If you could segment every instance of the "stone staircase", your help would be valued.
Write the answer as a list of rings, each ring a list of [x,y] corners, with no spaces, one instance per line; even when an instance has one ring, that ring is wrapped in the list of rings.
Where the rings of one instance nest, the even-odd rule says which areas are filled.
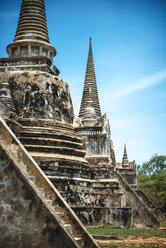
[[[142,200],[148,207],[153,213],[156,217],[157,218],[161,221],[165,220],[165,216],[164,215],[158,208],[154,203],[149,197],[143,188],[140,187],[136,184],[130,184],[130,186],[135,192]]]
[[[165,216],[162,213],[157,207],[150,199],[144,191],[144,190],[138,187],[135,190],[138,195],[146,204],[151,210],[156,217],[161,221],[165,220]]]
[[[50,181],[45,175],[38,165],[29,154],[20,142],[2,119],[0,116],[0,144],[5,153],[8,155],[15,165],[17,169],[24,179],[30,185],[32,190],[36,192],[36,193],[40,199],[44,203],[48,210],[52,215],[53,220],[59,225],[61,229],[67,236],[69,240],[73,243],[72,247],[83,248],[94,248],[99,247],[98,245],[80,221],[73,211],[66,202],[58,191],[53,185]]]
[[[157,228],[160,226],[160,222],[157,216],[156,215],[141,198],[133,188],[132,188],[121,174],[117,172],[116,174],[122,188],[122,191],[124,187],[126,192],[127,192],[126,197],[128,202],[127,205],[128,205],[133,209],[131,210],[137,212],[137,214],[132,217],[135,218],[139,216],[140,219],[141,217],[141,222],[147,227],[153,227]]]

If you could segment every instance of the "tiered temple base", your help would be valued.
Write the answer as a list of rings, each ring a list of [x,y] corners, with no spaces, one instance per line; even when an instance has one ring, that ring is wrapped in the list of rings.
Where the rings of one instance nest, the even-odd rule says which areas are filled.
[[[72,126],[68,124],[62,124],[62,123],[49,120],[45,120],[21,119],[22,129],[20,133],[20,139],[33,158],[34,158],[46,174],[50,175],[63,176],[75,177],[83,171],[87,172],[86,171],[87,167],[87,163],[84,158],[85,154],[82,143],[74,134],[74,130]]]
[[[118,226],[120,222],[122,226],[130,227],[130,209],[122,208],[123,200],[118,181],[114,179],[91,179],[94,174],[99,177],[101,177],[95,169],[84,159],[85,153],[81,140],[75,135],[73,126],[47,120],[39,120],[27,119],[21,119],[22,129],[20,133],[20,139],[24,146],[56,187],[64,198],[76,213],[79,218],[87,225],[109,225]],[[106,178],[109,171],[103,166],[103,174]],[[127,219],[122,217],[127,215]]]

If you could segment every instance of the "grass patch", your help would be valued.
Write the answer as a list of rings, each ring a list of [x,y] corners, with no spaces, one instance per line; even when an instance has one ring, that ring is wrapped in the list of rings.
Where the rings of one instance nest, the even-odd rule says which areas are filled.
[[[101,245],[100,243],[100,247],[103,248],[125,248],[126,246],[122,244],[121,243],[119,247],[119,244],[109,245],[111,244],[106,245],[108,244],[103,244]],[[132,248],[133,248],[133,247],[132,246]]]
[[[166,237],[166,232],[162,231],[164,230],[156,229],[152,229],[154,228],[148,229],[143,228],[139,229],[131,228],[127,229],[119,228],[115,228],[103,226],[98,226],[100,227],[88,228],[87,227],[88,231],[92,234],[101,235],[115,236],[119,239],[123,239],[123,237],[131,236],[140,237],[140,236],[145,238],[152,237]]]
[[[148,244],[139,246],[137,245],[132,244],[131,246],[122,244],[119,245],[119,244],[108,245],[106,244],[101,245],[100,243],[100,246],[102,248],[130,248],[128,247],[133,248],[165,248],[165,246],[161,246],[157,244],[153,243],[155,244],[150,243]]]
[[[165,227],[166,229],[166,220],[162,221],[161,220],[160,225],[161,227]]]
[[[108,236],[110,238],[103,239],[102,237],[102,240],[97,238],[98,241],[101,248],[166,248],[164,241],[166,237],[166,230],[165,232],[166,225],[166,221],[162,221],[161,224],[162,229],[158,229],[150,228],[149,229],[145,228],[138,229],[134,228],[125,229],[121,228],[115,228],[104,226],[100,226],[92,228],[87,228],[90,233],[96,235]],[[116,237],[113,240],[112,237]]]

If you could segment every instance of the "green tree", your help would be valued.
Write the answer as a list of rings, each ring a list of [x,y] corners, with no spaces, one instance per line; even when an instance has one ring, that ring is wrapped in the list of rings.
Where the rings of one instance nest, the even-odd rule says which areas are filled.
[[[166,212],[166,156],[165,156],[154,154],[151,159],[147,162],[145,162],[137,167],[138,173],[138,185],[145,189],[150,191],[155,198],[155,202],[156,204],[162,211]]]

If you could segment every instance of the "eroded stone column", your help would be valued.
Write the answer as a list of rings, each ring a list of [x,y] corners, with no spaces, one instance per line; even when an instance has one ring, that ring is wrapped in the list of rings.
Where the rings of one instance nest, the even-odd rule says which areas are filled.
[[[31,56],[31,45],[28,45],[28,56]]]
[[[39,51],[39,56],[42,56],[42,52],[43,48],[41,45]]]
[[[21,49],[19,45],[17,48],[17,57],[20,57],[21,53]]]

